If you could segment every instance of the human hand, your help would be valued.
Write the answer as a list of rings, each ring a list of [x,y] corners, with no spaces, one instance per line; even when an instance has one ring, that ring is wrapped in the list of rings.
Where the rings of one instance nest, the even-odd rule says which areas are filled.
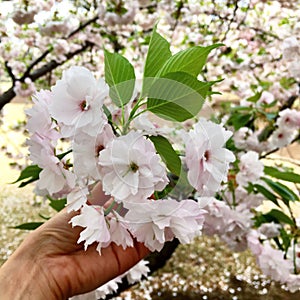
[[[74,295],[84,293],[94,289],[126,271],[147,255],[149,251],[142,243],[135,242],[134,247],[130,247],[125,250],[121,247],[117,246],[113,243],[102,251],[101,257],[96,250],[96,245],[92,245],[85,251],[82,243],[77,245],[77,241],[82,228],[78,227],[72,228],[68,221],[77,213],[69,213],[64,209],[36,230],[29,234],[20,246],[0,269],[0,300],[13,299],[31,300],[48,299],[66,299]],[[89,202],[102,201],[104,197],[101,187],[96,186]]]

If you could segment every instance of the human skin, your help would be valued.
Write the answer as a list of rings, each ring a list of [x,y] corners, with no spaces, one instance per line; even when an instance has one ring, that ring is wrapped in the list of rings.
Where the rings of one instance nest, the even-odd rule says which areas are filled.
[[[106,248],[101,250],[101,256],[96,250],[96,244],[92,245],[85,251],[82,243],[78,244],[76,243],[83,228],[79,227],[72,228],[69,221],[77,212],[69,213],[64,209],[37,229],[29,234],[24,241],[0,269],[0,300],[20,299],[24,300],[65,299],[72,296],[90,291],[94,289],[126,271],[147,255],[149,251],[142,243],[135,242],[133,247],[128,247],[125,251],[122,247],[117,246],[113,243]],[[94,202],[93,197],[98,200],[102,197],[101,193],[101,189],[96,187],[89,202]]]

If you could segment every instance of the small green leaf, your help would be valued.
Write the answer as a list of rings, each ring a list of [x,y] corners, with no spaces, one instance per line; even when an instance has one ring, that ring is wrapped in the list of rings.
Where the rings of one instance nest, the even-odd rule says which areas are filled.
[[[40,215],[38,216],[45,220],[48,220],[52,217],[47,217],[39,213],[38,215]]]
[[[193,76],[193,77],[197,77],[206,62],[208,56],[210,52],[214,49],[223,45],[224,44],[215,44],[205,47],[197,46],[181,51],[177,53],[168,59],[163,66],[156,76],[161,77],[167,73],[180,72],[184,72],[189,74]]]
[[[252,102],[255,103],[261,98],[262,92],[257,92],[255,95],[250,97],[246,99],[248,102]]]
[[[158,153],[166,164],[166,165],[171,172],[179,177],[180,176],[181,168],[181,161],[178,155],[174,149],[173,148],[170,142],[165,137],[161,136],[150,136],[149,138],[153,143]]]
[[[280,223],[283,223],[288,224],[293,226],[295,225],[292,219],[280,210],[274,209],[272,209],[269,213],[265,214],[270,216],[276,220]]]
[[[105,64],[105,80],[110,87],[110,91],[109,93],[112,100],[118,107],[122,107],[129,102],[133,94],[134,89],[135,85],[135,77],[134,68],[126,58],[117,53],[111,53],[105,50],[105,56],[104,60]]]
[[[58,212],[62,210],[64,208],[65,208],[67,202],[65,198],[61,199],[53,199],[49,197],[48,198],[50,202],[50,207],[51,207]]]
[[[294,222],[290,217],[280,210],[276,209],[272,209],[271,211],[265,214],[259,214],[254,218],[255,220],[255,227],[257,228],[263,224],[264,223],[271,223],[271,222],[288,224],[294,226],[295,226]]]
[[[164,64],[172,55],[170,49],[170,45],[167,40],[166,40],[156,31],[157,27],[156,25],[152,33],[150,41],[144,69],[143,81],[142,96],[144,96],[148,93],[150,86],[151,86],[155,76]]]
[[[248,123],[252,121],[253,116],[252,113],[246,114],[241,114],[236,112],[231,115],[231,117],[227,120],[227,124],[234,127],[235,130],[237,130],[244,126],[248,125]]]
[[[45,222],[30,222],[28,223],[24,223],[13,227],[11,227],[15,229],[28,230],[33,230],[37,228],[43,224]]]
[[[257,228],[261,226],[262,224],[274,221],[273,218],[269,217],[271,218],[265,217],[267,216],[263,214],[259,214],[254,217],[254,224],[255,228]]]
[[[261,132],[258,136],[259,143],[260,142],[267,140],[273,132],[274,130],[274,126],[272,125],[268,125],[270,126],[266,126]]]
[[[108,109],[106,105],[103,105],[103,110],[106,116],[111,123],[112,120],[112,115],[109,109]]]
[[[274,203],[278,206],[279,206],[279,204],[277,200],[277,197],[271,192],[263,186],[258,184],[254,184],[253,186],[256,190],[258,192],[265,196],[266,198]]]
[[[39,174],[42,170],[41,168],[36,165],[31,165],[22,170],[20,175],[16,181],[12,182],[12,184],[22,181],[19,187],[23,187],[30,183],[35,181],[39,179]],[[26,180],[27,179],[29,180]]]
[[[169,120],[175,120],[181,122],[193,117],[197,115],[201,108],[204,102],[204,99],[209,89],[213,83],[211,82],[201,82],[187,73],[179,72],[166,74],[163,78],[158,78],[153,84],[149,92],[149,97],[147,101],[147,109],[162,118]]]
[[[278,169],[273,167],[265,166],[264,169],[264,173],[272,177],[282,180],[296,183],[300,183],[300,175],[292,172],[279,171]]]
[[[284,203],[288,206],[289,206],[289,201],[299,201],[299,199],[297,195],[290,189],[286,186],[282,184],[279,182],[275,182],[267,178],[262,177],[264,178],[260,178],[265,181],[273,191],[279,195]]]
[[[291,244],[291,236],[288,234],[284,228],[281,228],[280,231],[280,236],[282,240],[282,244],[284,247],[285,252],[287,252],[287,251]]]
[[[72,149],[71,149],[67,151],[58,155],[57,154],[57,158],[61,159],[60,160],[68,154],[72,152]]]

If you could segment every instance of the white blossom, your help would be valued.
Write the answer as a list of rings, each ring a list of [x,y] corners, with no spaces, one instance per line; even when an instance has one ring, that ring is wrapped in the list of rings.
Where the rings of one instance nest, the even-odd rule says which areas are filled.
[[[99,157],[100,171],[104,191],[116,198],[116,201],[125,201],[134,202],[143,201],[152,195],[155,190],[161,191],[166,185],[168,181],[165,168],[162,163],[160,158],[156,153],[154,146],[151,141],[142,136],[139,132],[130,131],[127,135],[118,137],[114,139],[107,145],[106,149],[102,150]]]
[[[201,118],[198,123],[194,125],[193,129],[189,131],[188,135],[185,139],[186,151],[185,161],[188,169],[188,179],[190,183],[198,192],[208,196],[212,195],[220,189],[221,183],[227,181],[227,174],[229,167],[229,163],[235,160],[233,153],[227,149],[224,148],[224,145],[231,136],[232,132],[226,130],[221,126]]]

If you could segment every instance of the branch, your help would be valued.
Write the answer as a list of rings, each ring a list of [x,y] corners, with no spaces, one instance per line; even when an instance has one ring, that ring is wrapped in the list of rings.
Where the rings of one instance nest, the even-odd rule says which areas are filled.
[[[64,64],[66,62],[72,58],[76,55],[84,51],[89,47],[93,46],[93,43],[89,42],[86,42],[81,48],[73,52],[68,53],[64,56],[66,56],[66,60],[62,61],[63,62],[58,62],[54,60],[51,61],[43,66],[32,73],[29,77],[32,81],[34,81],[39,78],[43,76],[49,72],[53,70],[57,67]]]
[[[48,55],[51,51],[49,49],[47,50],[40,56],[28,66],[27,70],[25,71],[23,75],[20,79],[20,81],[23,81],[25,78],[30,76],[30,73],[32,69]]]
[[[95,16],[95,17],[89,20],[82,24],[76,29],[70,33],[69,34],[65,39],[69,39],[70,38],[76,34],[89,25],[97,21],[98,17],[99,16]]]
[[[238,0],[236,0],[235,3],[235,4],[232,17],[231,18],[229,21],[229,24],[228,24],[226,32],[224,34],[223,39],[222,37],[221,42],[225,41],[225,39],[226,39],[229,32],[230,32],[232,23],[235,21],[236,15],[239,7],[238,4]]]
[[[14,91],[14,86],[13,86],[5,92],[0,96],[0,111],[4,106],[4,105],[10,102],[16,95],[16,93]]]
[[[29,73],[26,77],[30,78],[33,81],[45,75],[59,66],[62,65],[76,55],[84,51],[89,47],[93,46],[93,43],[89,42],[86,42],[81,48],[73,52],[67,53],[66,56],[65,54],[66,58],[63,62],[58,62],[54,60],[51,61],[30,74]],[[13,87],[10,88],[10,89],[3,93],[0,97],[0,111],[4,106],[4,105],[10,102],[16,95],[13,89]],[[20,79],[25,79],[23,74],[23,77]]]
[[[5,67],[8,74],[12,80],[13,84],[14,84],[16,80],[15,76],[12,71],[12,68],[8,65],[8,61],[5,61]]]
[[[53,51],[49,49],[43,53],[34,61],[31,63],[25,72],[20,80],[22,81],[23,80],[27,77],[29,77],[29,75],[32,69],[40,62],[50,53]],[[70,38],[82,30],[89,25],[94,22],[98,19],[98,16],[95,16],[95,17],[87,21],[79,26],[66,37],[65,38],[66,40]]]

